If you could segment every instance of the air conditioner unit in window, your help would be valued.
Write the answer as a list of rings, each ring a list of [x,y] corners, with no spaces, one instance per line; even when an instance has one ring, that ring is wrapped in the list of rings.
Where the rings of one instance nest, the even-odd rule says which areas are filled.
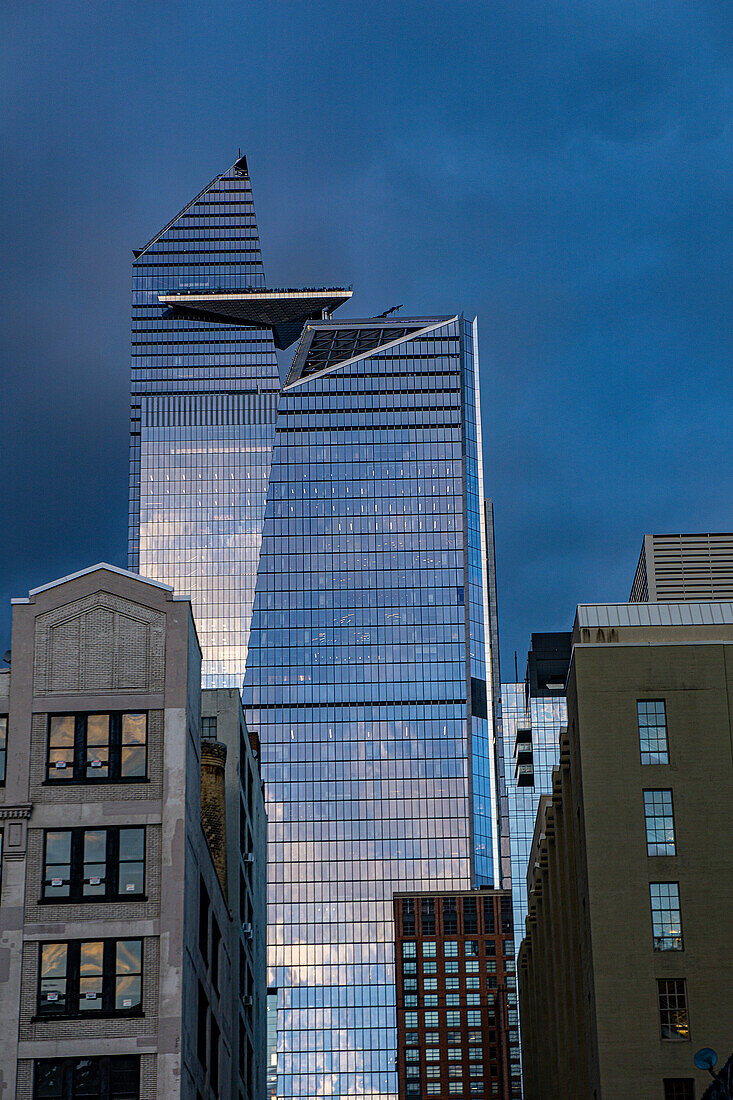
[[[243,860],[245,864],[250,864],[254,863],[254,854],[250,852],[243,854]]]
[[[244,1006],[253,1006],[253,999],[252,995],[243,995],[242,1000]]]
[[[247,939],[251,939],[253,936],[253,932],[252,923],[246,922],[242,924],[242,935]]]

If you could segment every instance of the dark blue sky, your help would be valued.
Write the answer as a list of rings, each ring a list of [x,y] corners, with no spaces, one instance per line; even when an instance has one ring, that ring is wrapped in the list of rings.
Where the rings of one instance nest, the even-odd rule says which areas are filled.
[[[1,640],[7,646],[10,597],[101,559],[126,564],[130,249],[143,244],[243,148],[249,157],[268,279],[274,285],[354,283],[353,315],[370,315],[400,302],[413,314],[459,310],[479,316],[487,493],[495,500],[504,678],[512,676],[515,648],[522,666],[530,631],[570,628],[576,602],[627,599],[643,532],[732,529],[731,231],[733,10],[728,0],[504,0],[341,3],[297,0],[20,3],[4,5],[1,139],[3,425]]]

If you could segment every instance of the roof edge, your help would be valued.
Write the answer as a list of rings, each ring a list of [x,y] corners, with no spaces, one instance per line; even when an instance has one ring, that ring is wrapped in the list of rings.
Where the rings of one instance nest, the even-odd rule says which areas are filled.
[[[168,592],[174,591],[172,586],[150,579],[139,574],[105,562],[101,562],[30,590],[29,597],[33,596],[79,578],[101,570],[105,570],[112,573],[142,582]],[[15,600],[11,603],[29,602],[25,599]],[[184,600],[188,597],[178,597]]]

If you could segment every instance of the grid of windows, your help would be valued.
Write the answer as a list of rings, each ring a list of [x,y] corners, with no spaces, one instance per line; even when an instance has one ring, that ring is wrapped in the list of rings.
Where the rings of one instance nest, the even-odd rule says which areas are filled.
[[[637,706],[638,725],[640,742],[641,763],[645,765],[652,764],[665,764],[669,763],[668,756],[667,729],[665,703],[661,700],[638,700]]]
[[[97,714],[49,715],[48,728],[47,782],[72,782],[114,780],[140,780],[146,778],[147,764],[147,713],[101,713]]]
[[[436,323],[435,331],[283,390],[280,403],[244,690],[248,724],[260,731],[269,820],[270,984],[278,988],[278,1095],[313,1096],[324,1090],[375,1097],[396,1092],[392,894],[409,880],[426,889],[466,889],[472,884],[469,815],[473,810],[486,871],[492,864],[489,712],[484,680],[484,641],[469,593],[468,557],[475,565],[471,583],[480,591],[482,553],[467,529],[464,503],[469,477],[477,483],[476,462],[465,455],[467,406],[474,401],[464,365],[473,348],[471,326],[452,321]],[[466,690],[471,677],[485,687],[475,691],[479,717]],[[474,805],[469,805],[469,760],[474,766]]]
[[[128,1014],[140,1013],[142,1005],[142,940],[128,940],[72,941],[40,944],[40,956],[38,1000],[38,1015],[73,1016]]]
[[[41,1059],[34,1062],[34,1100],[75,1100],[82,1097],[86,1100],[138,1100],[140,1093],[140,1056],[126,1055],[121,1056],[54,1059]]]
[[[652,883],[650,885],[650,891],[654,950],[659,951],[683,950],[683,943],[679,892],[679,885],[675,883]]]
[[[657,979],[661,1038],[670,1041],[683,1041],[689,1039],[689,1024],[685,979]]]
[[[145,827],[109,827],[92,829],[47,830],[44,834],[44,858],[42,888],[42,901],[84,901],[138,898],[144,894],[145,882]]]
[[[129,567],[190,595],[204,658],[203,686],[242,686],[274,431],[275,410],[280,381],[271,331],[182,315],[159,304],[158,294],[189,289],[263,288],[265,281],[250,182],[243,160],[218,177],[141,251],[133,264]]]
[[[502,907],[505,911],[504,923],[511,926],[510,897],[493,893],[415,898],[397,897],[395,907],[399,1087],[401,1097],[425,1098],[436,1094],[430,1084],[439,1084],[441,1096],[450,1083],[460,1084],[465,1097],[476,1083],[487,1096],[520,1097],[516,978],[502,963]],[[415,930],[404,939],[404,928],[413,926],[412,913],[418,914]],[[438,990],[434,1008],[433,990]]]
[[[648,856],[667,855],[676,855],[676,849],[672,794],[672,790],[662,789],[660,790],[644,790],[643,795],[647,845],[647,852]]]

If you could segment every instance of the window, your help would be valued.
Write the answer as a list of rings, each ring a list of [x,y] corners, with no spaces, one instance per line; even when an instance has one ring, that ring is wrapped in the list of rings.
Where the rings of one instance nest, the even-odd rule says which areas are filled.
[[[663,1080],[664,1090],[664,1100],[695,1100],[694,1081],[692,1078],[666,1078]]]
[[[402,899],[402,931],[403,935],[415,935],[416,931],[415,908],[415,904],[414,899]]]
[[[139,897],[144,894],[145,877],[144,873],[145,827],[110,827],[97,829],[46,830],[44,837],[44,869],[42,887],[42,901],[82,900],[103,900]]]
[[[72,1100],[83,1097],[87,1100],[139,1100],[140,1059],[138,1055],[37,1060],[34,1064],[34,1100]]]
[[[142,1005],[142,940],[98,940],[40,944],[40,968],[37,1013],[42,1016],[110,1015],[139,1013]]]
[[[484,929],[486,935],[493,935],[495,931],[495,921],[494,900],[493,896],[485,896],[483,899],[484,921]]]
[[[434,935],[436,931],[435,902],[433,898],[423,899],[421,901],[421,926],[423,935]]]
[[[511,897],[502,896],[500,902],[500,911],[501,929],[502,933],[513,933],[513,925],[512,902]]]
[[[683,950],[683,943],[679,894],[679,885],[675,883],[650,883],[650,891],[653,935],[654,951],[660,951]]]
[[[463,912],[464,932],[466,935],[478,933],[478,927],[477,902],[476,898],[463,897]]]
[[[47,766],[47,782],[71,782],[140,780],[147,776],[147,715],[143,713],[114,713],[49,716]]]
[[[456,898],[444,898],[442,903],[443,921],[443,930],[445,935],[457,935],[458,931],[458,924]]]
[[[677,1041],[689,1040],[689,1023],[686,996],[686,984],[684,979],[659,979],[657,983],[661,1036],[662,1040]]]
[[[672,790],[660,789],[662,790],[647,790],[643,792],[647,847],[647,854],[651,856],[676,854],[673,810]]]
[[[201,722],[201,731],[202,739],[207,740],[217,740],[217,717],[202,717]]]
[[[8,719],[7,715],[0,715],[0,785],[5,784],[6,776],[7,744],[7,735]]]
[[[402,948],[402,952],[403,958],[416,958],[416,942],[413,941],[403,943]]]
[[[668,764],[668,751],[665,702],[658,700],[638,700],[637,705],[638,723],[640,742],[641,764]]]

